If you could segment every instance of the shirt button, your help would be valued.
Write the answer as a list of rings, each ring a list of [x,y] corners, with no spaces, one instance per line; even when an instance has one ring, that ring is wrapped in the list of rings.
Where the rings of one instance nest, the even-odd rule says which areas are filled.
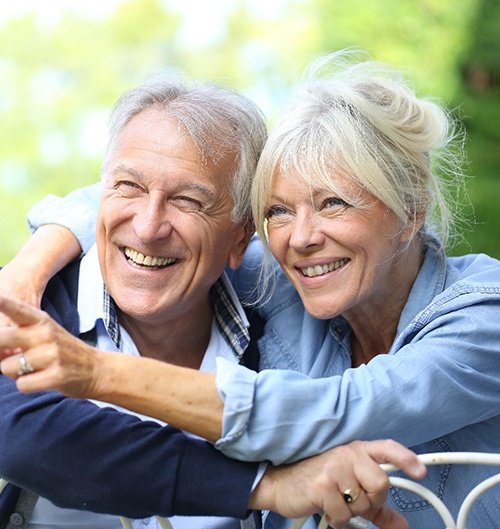
[[[343,332],[342,328],[341,327],[337,327],[333,329],[334,336],[337,338],[340,338],[342,336]]]
[[[10,517],[10,522],[15,526],[22,526],[24,522],[24,519],[22,515],[18,513],[13,513]]]

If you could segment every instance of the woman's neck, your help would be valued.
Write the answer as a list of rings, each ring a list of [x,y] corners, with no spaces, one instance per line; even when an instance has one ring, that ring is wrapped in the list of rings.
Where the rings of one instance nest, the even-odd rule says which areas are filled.
[[[379,354],[388,353],[394,341],[402,312],[406,304],[411,290],[422,264],[424,252],[417,240],[413,245],[408,247],[395,266],[386,287],[381,292],[377,299],[355,307],[343,314],[352,329],[351,346],[352,367],[368,363],[371,359]]]

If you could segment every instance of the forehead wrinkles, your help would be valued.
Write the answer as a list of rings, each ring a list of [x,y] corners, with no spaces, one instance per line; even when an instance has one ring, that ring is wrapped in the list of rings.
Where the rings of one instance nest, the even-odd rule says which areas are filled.
[[[203,170],[208,170],[216,173],[218,164],[231,163],[236,165],[238,156],[238,151],[237,146],[223,141],[214,141],[215,131],[211,130],[209,134],[202,130],[197,130],[201,128],[195,125],[195,120],[189,115],[184,115],[180,113],[179,117],[171,106],[166,109],[156,108],[151,109],[152,113],[157,114],[154,118],[157,123],[164,121],[176,127],[176,137],[169,136],[169,141],[174,141],[174,147],[181,146],[186,143],[186,148],[190,149],[198,161],[199,167]],[[155,143],[160,150],[163,144],[165,131],[159,128]]]

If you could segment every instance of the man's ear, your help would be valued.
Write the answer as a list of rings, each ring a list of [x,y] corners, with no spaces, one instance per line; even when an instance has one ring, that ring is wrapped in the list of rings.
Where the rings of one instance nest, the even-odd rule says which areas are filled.
[[[241,264],[242,260],[251,238],[255,231],[255,226],[252,220],[248,220],[248,221],[235,225],[235,237],[234,244],[230,252],[228,259],[228,264],[231,269],[236,270]]]

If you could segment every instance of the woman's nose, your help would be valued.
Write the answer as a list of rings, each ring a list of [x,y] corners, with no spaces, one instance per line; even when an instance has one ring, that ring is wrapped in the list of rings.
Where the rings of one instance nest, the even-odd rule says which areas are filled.
[[[297,213],[292,226],[292,232],[290,238],[290,246],[298,250],[307,250],[324,243],[324,235],[321,230],[320,222],[313,213]]]

